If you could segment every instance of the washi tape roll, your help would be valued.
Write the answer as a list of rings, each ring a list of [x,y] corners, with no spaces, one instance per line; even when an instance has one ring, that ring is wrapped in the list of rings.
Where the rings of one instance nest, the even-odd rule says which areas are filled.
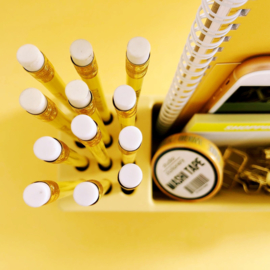
[[[152,160],[152,173],[154,181],[161,191],[171,198],[181,201],[199,201],[208,199],[214,196],[221,188],[223,179],[223,161],[221,153],[217,147],[213,143],[199,135],[187,133],[180,133],[167,137],[161,144],[158,150],[155,154]]]

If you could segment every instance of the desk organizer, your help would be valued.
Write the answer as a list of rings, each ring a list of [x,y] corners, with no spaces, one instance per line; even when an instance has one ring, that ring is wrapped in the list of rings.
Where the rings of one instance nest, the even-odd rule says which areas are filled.
[[[62,133],[58,137],[65,142],[78,152],[86,156],[90,159],[90,166],[85,172],[79,172],[74,168],[65,164],[59,165],[58,176],[58,181],[64,181],[81,179],[88,180],[92,179],[99,180],[106,178],[111,180],[113,186],[111,192],[100,200],[98,204],[87,207],[80,206],[76,204],[72,196],[61,199],[58,203],[61,210],[66,211],[105,212],[111,211],[140,212],[173,212],[232,211],[270,211],[270,199],[269,195],[262,193],[255,195],[246,195],[241,187],[230,190],[223,189],[213,198],[207,201],[192,203],[193,202],[186,203],[173,200],[163,194],[153,183],[151,174],[152,130],[152,124],[155,124],[157,116],[157,110],[153,110],[155,104],[161,104],[164,98],[163,96],[141,96],[139,101],[136,126],[142,131],[143,137],[143,142],[137,154],[136,163],[143,170],[143,181],[134,193],[128,195],[123,193],[117,180],[117,176],[121,166],[121,154],[118,148],[118,137],[120,130],[120,126],[113,106],[111,97],[107,97],[107,101],[114,118],[112,123],[107,127],[113,138],[113,142],[112,146],[108,148],[108,152],[113,161],[113,167],[108,171],[101,171],[98,167],[97,163],[87,149],[80,149],[75,146],[73,139]]]

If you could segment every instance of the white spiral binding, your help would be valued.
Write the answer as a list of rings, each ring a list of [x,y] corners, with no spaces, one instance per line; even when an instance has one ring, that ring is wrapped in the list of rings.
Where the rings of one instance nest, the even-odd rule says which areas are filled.
[[[226,34],[231,30],[233,21],[238,17],[241,12],[241,9],[229,16],[227,15],[232,8],[238,8],[247,2],[247,0],[202,0],[202,3],[197,12],[195,21],[193,22],[192,27],[179,62],[173,81],[166,97],[160,111],[157,123],[157,128],[160,133],[164,133],[169,129],[176,119],[185,105],[188,101],[200,82],[219,47],[224,40]],[[210,9],[214,2],[220,5],[217,12],[216,14]],[[207,28],[202,21],[207,19],[212,21],[210,28]],[[206,36],[201,41],[199,38],[202,33]],[[222,25],[225,25],[226,29],[219,30]],[[195,51],[195,46],[199,47],[199,50]],[[213,39],[217,39],[218,40],[212,43]]]

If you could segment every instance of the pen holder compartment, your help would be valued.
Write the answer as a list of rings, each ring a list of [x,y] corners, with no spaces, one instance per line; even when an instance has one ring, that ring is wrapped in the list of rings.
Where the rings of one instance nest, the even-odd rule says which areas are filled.
[[[97,163],[87,149],[81,149],[75,146],[74,140],[61,132],[59,139],[62,140],[79,153],[88,157],[90,161],[90,166],[86,171],[80,172],[70,166],[63,164],[58,165],[58,181],[68,181],[80,179],[88,180],[95,179],[93,180],[109,179],[112,183],[112,188],[111,192],[103,197],[98,203],[93,206],[87,207],[80,206],[76,204],[72,196],[67,197],[59,200],[58,204],[61,210],[66,211],[93,212],[100,212],[117,211],[130,212],[134,211],[141,212],[156,212],[160,211],[165,212],[184,212],[211,211],[270,211],[270,196],[266,194],[248,195],[244,193],[241,187],[228,190],[223,188],[215,197],[203,202],[181,202],[171,199],[162,193],[155,185],[152,180],[151,171],[151,158],[162,138],[157,139],[154,129],[160,106],[164,97],[162,96],[141,96],[138,105],[136,126],[140,129],[143,135],[143,142],[137,154],[136,163],[143,170],[143,180],[139,187],[131,194],[126,194],[122,191],[117,179],[118,173],[121,167],[121,153],[118,148],[118,137],[120,130],[120,125],[118,121],[117,116],[111,101],[111,97],[107,96],[107,101],[110,109],[113,115],[113,122],[107,126],[109,132],[113,138],[113,144],[107,150],[113,162],[111,169],[107,171],[100,170]]]
[[[76,179],[93,180],[109,179],[112,183],[112,189],[110,193],[102,197],[102,198],[98,203],[93,206],[87,207],[83,207],[76,204],[72,196],[59,200],[59,205],[62,210],[67,211],[144,211],[145,206],[148,205],[151,200],[151,172],[150,168],[151,154],[151,112],[153,99],[149,97],[141,97],[139,103],[136,125],[141,131],[143,135],[143,141],[136,158],[136,164],[143,170],[143,180],[139,187],[131,194],[126,194],[122,191],[117,179],[119,170],[121,169],[121,153],[118,147],[118,138],[120,131],[120,125],[110,97],[108,97],[107,100],[110,110],[113,115],[113,119],[112,123],[106,126],[113,139],[113,142],[111,146],[107,148],[108,153],[113,163],[111,169],[107,171],[100,170],[96,161],[91,154],[86,148],[82,149],[76,147],[74,141],[66,135],[62,133],[60,139],[64,141],[79,153],[88,157],[90,161],[90,167],[85,171],[79,172],[73,167],[63,164],[59,165],[58,177],[59,177],[58,181],[66,181]]]

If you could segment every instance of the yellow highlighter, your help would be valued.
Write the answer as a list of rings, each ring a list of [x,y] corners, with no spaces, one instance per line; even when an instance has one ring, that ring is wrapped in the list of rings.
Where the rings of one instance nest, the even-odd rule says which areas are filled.
[[[142,142],[142,134],[140,130],[136,127],[132,126],[128,126],[121,130],[118,140],[118,145],[119,149],[122,154],[122,164],[135,163],[136,156]]]
[[[122,129],[128,126],[135,126],[137,110],[136,94],[133,88],[127,85],[122,85],[118,87],[117,87],[115,91],[114,90],[113,100],[113,104],[115,108],[117,114],[121,129]]]
[[[73,197],[76,203],[82,206],[90,206],[96,204],[100,199],[100,198],[109,193],[112,187],[111,181],[107,179],[103,179],[98,181],[96,180],[89,180],[81,183],[76,186],[73,193]]]
[[[126,84],[129,85],[135,90],[137,98],[137,102],[138,102],[141,91],[142,86],[144,77],[146,74],[148,69],[150,58],[150,48],[151,50],[150,44],[147,39],[146,39],[142,37],[134,37],[128,42],[126,56],[126,74],[127,72],[126,80]]]
[[[23,193],[23,198],[25,202],[28,206],[37,208],[38,207],[49,204],[59,199],[72,195],[74,188],[80,183],[85,181],[86,180],[69,181],[57,182],[49,180],[41,180],[43,181],[38,181],[31,184],[26,187]]]
[[[118,181],[122,190],[125,194],[132,194],[137,188],[140,184],[143,178],[143,174],[142,171],[138,165],[130,163],[123,166],[120,170],[118,174]]]
[[[71,121],[57,108],[54,102],[49,99],[49,98],[42,94],[42,92],[37,89],[33,88],[28,88],[23,91],[20,96],[19,100],[21,107],[34,116],[44,122],[46,122],[52,125],[56,128],[75,138],[70,128]]]
[[[87,84],[93,95],[95,100],[96,106],[99,112],[102,119],[106,125],[112,123],[112,115],[109,110],[107,104],[103,90],[101,84],[99,75],[97,62],[91,44],[86,40],[82,39],[78,39],[73,42],[70,47],[71,60],[77,72],[80,76],[83,81]]]
[[[52,64],[44,54],[35,46],[30,44],[22,45],[17,52],[17,58],[18,62],[22,65],[27,72],[46,87],[64,106],[74,114],[69,106],[68,101],[65,95],[65,85],[63,81],[55,70]]]
[[[104,143],[102,139],[102,135],[98,126],[89,116],[85,115],[78,115],[72,120],[71,127],[72,131],[81,143],[84,144],[87,149],[89,149],[98,163],[99,168],[104,171],[106,171],[110,169],[112,165],[112,161],[109,156],[105,147]]]
[[[70,105],[76,113],[77,114],[84,114],[90,116],[98,125],[102,134],[102,136],[105,146],[107,147],[111,146],[112,142],[112,138],[109,133],[101,118],[96,106],[94,98],[86,83],[80,80],[74,80],[67,84],[65,92],[70,104]]]
[[[89,166],[89,162],[88,158],[84,156],[79,154],[75,151],[68,147],[64,142],[48,136],[45,136],[38,139],[35,143],[33,148],[35,156],[38,158],[49,163],[56,164],[62,164],[62,163],[73,166],[80,171],[85,171]]]

